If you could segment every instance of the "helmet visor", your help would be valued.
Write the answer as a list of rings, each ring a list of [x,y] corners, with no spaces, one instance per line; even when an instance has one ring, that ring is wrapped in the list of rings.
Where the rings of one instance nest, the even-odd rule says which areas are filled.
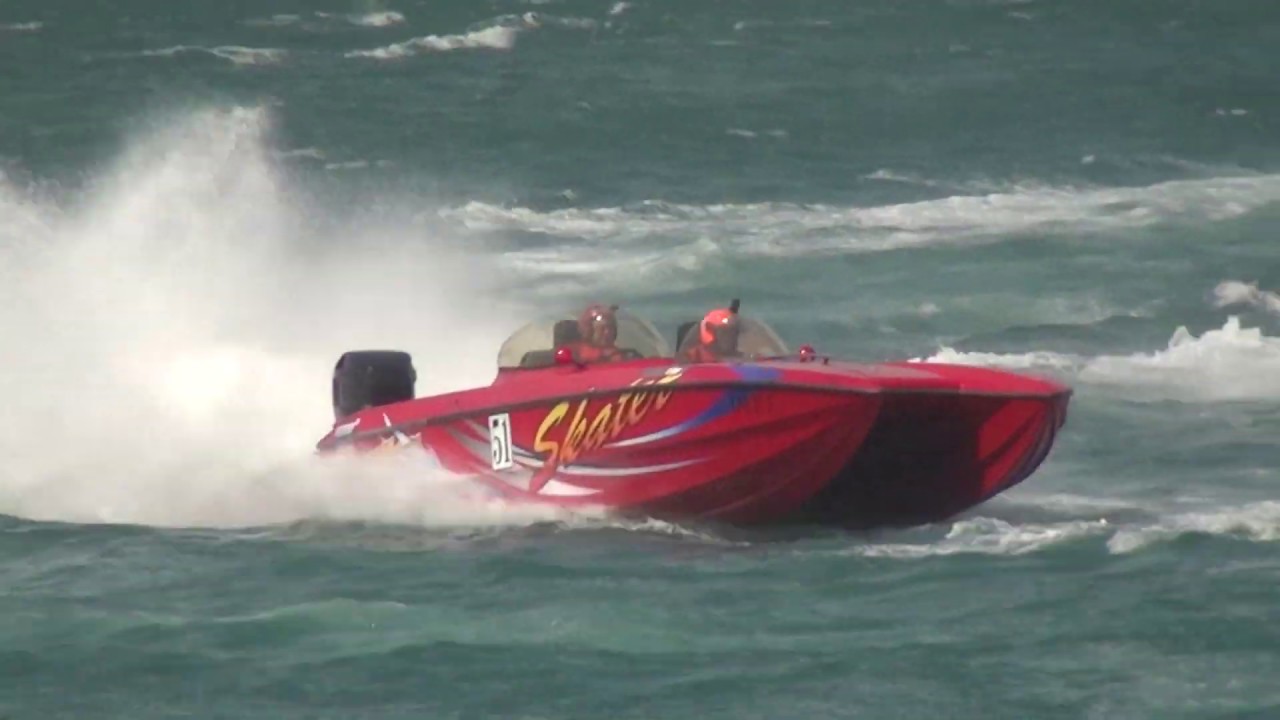
[[[740,333],[740,325],[735,316],[731,317],[728,321],[722,324],[714,324],[711,329],[714,335],[714,347],[721,352],[736,352]]]
[[[598,311],[591,314],[589,318],[589,325],[588,340],[594,345],[608,345],[613,343],[617,336],[617,328],[616,319],[610,314],[602,311]]]

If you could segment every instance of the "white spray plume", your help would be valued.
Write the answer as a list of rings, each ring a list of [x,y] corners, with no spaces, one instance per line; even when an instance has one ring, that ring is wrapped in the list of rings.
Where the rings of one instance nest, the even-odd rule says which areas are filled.
[[[429,470],[365,478],[315,467],[311,448],[330,423],[329,375],[339,353],[350,348],[395,347],[415,353],[420,395],[486,383],[492,378],[497,344],[519,319],[502,315],[478,281],[473,259],[459,258],[407,218],[367,222],[306,200],[271,156],[269,115],[262,109],[234,108],[188,112],[162,128],[134,138],[112,167],[71,200],[52,200],[0,178],[0,399],[0,513],[36,519],[180,526],[237,526],[317,517],[431,522],[431,511],[453,502],[440,522],[463,522],[471,506],[482,524],[494,521],[493,503],[421,496]]]

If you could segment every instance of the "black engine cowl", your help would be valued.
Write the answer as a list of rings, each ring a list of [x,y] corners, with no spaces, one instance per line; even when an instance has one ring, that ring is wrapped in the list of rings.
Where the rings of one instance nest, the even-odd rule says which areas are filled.
[[[332,399],[335,421],[366,408],[414,399],[415,395],[416,372],[410,354],[400,351],[350,351],[343,354],[335,365],[332,381]]]

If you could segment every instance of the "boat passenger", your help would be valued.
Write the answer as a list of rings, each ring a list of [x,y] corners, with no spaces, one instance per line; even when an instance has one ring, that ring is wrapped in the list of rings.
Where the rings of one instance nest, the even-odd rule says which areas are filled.
[[[713,310],[706,314],[698,326],[698,342],[691,344],[682,351],[682,359],[691,362],[715,362],[728,358],[735,358],[743,356],[738,347],[738,339],[740,331],[740,324],[737,314],[728,309],[721,308]]]
[[[615,311],[617,307],[594,304],[585,309],[578,319],[578,339],[568,344],[577,362],[586,363],[612,362],[624,359],[616,343],[618,331]]]

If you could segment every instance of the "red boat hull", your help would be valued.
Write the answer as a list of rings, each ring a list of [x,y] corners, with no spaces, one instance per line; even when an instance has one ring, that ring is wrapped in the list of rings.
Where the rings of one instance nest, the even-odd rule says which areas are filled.
[[[982,502],[1025,479],[1043,462],[1065,417],[1071,390],[1047,380],[973,367],[901,363],[874,365],[785,360],[738,364],[677,365],[670,360],[647,359],[601,366],[565,366],[502,372],[492,386],[372,408],[339,420],[317,447],[325,453],[346,445],[361,450],[408,445],[424,447],[449,471],[468,476],[510,499],[567,506],[603,506],[622,513],[676,520],[704,520],[742,525],[809,523],[863,528],[912,525],[945,519]]]

